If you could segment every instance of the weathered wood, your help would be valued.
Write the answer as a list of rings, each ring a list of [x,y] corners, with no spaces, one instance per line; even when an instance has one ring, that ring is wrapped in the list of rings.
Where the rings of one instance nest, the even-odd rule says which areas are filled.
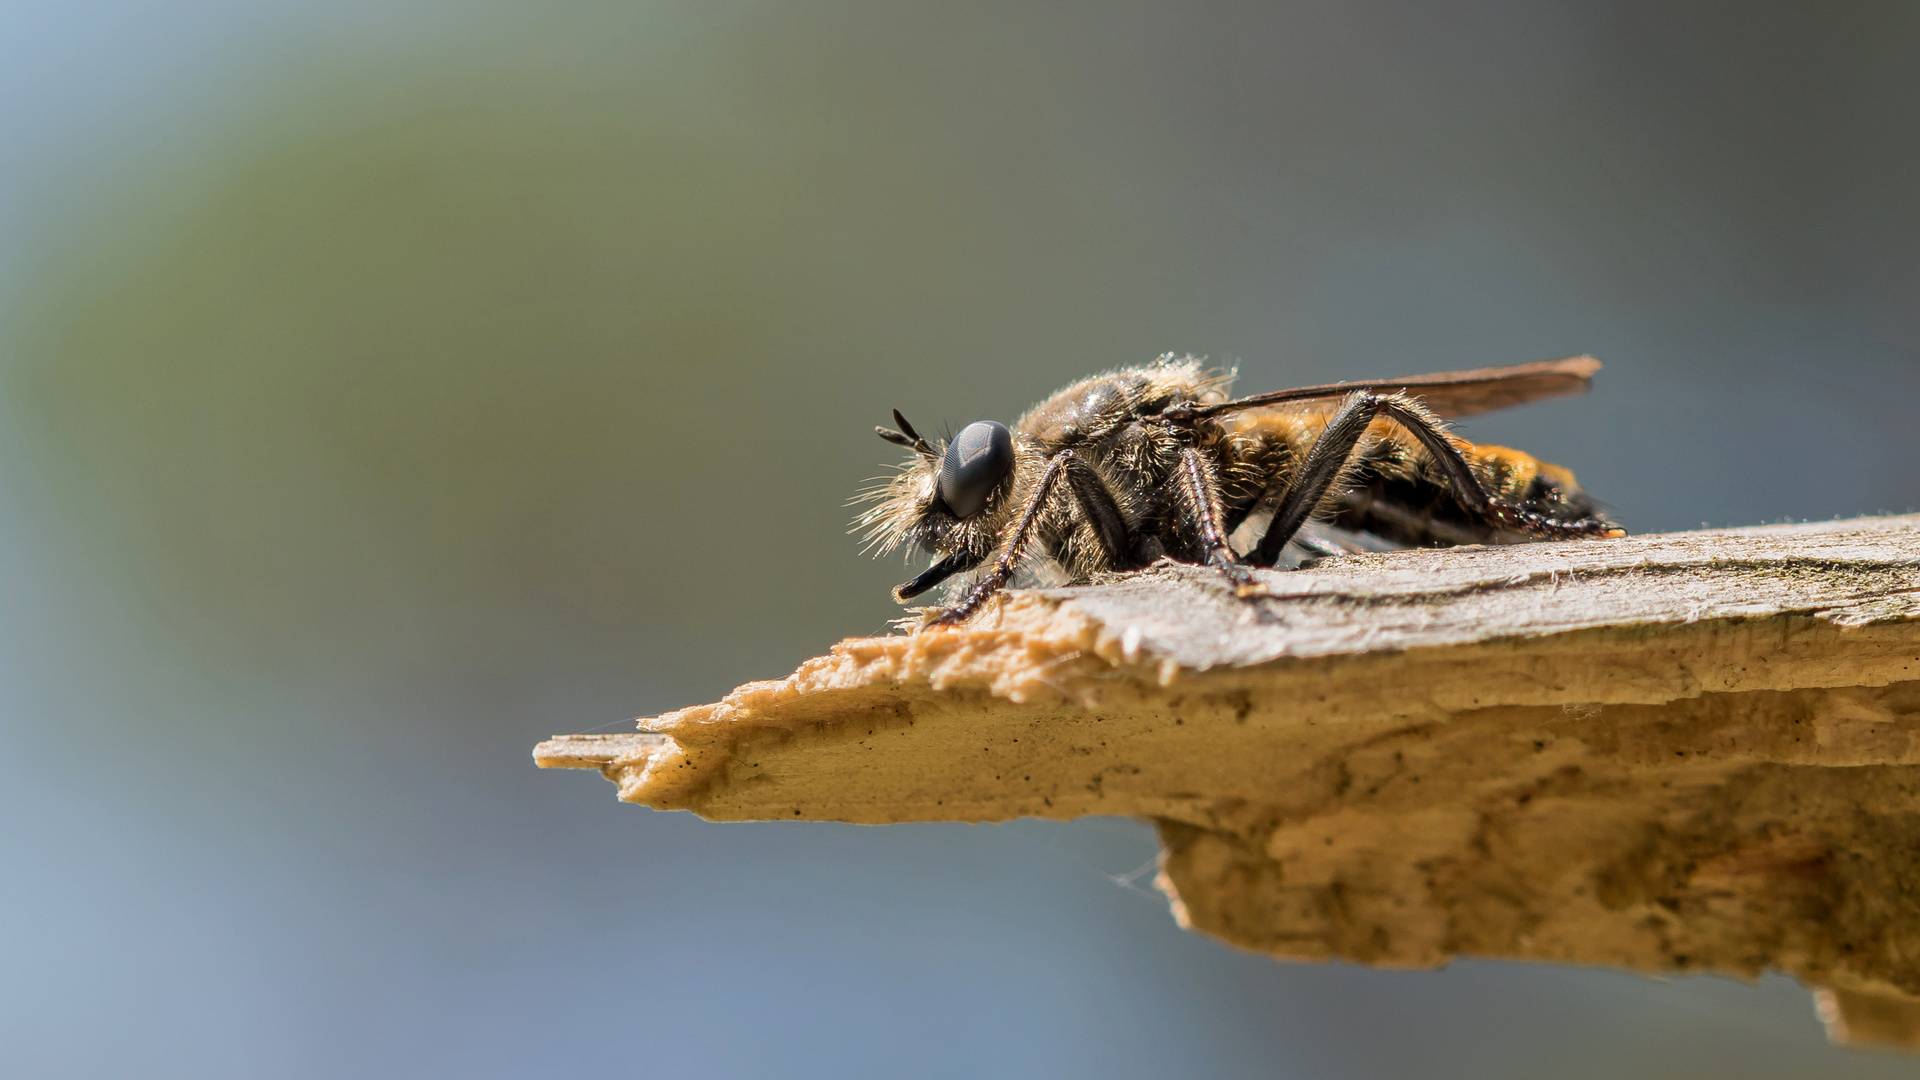
[[[746,684],[720,702],[640,721],[646,735],[557,737],[535,751],[542,766],[599,767],[628,801],[720,819],[969,820],[1120,814],[1157,821],[1164,845],[1161,882],[1183,924],[1274,956],[1425,966],[1467,955],[1615,965],[1646,971],[1786,972],[1833,991],[1822,1006],[1837,1034],[1895,1044],[1920,1024],[1920,520],[1920,516],[1590,541],[1346,556],[1303,571],[1262,573],[1270,597],[1240,601],[1207,569],[1169,566],[1081,588],[1014,592],[962,629],[844,641],[782,681]]]

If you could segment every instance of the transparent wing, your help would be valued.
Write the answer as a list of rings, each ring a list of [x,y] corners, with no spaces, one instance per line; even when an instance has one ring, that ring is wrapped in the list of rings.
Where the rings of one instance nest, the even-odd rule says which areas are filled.
[[[1231,411],[1345,396],[1356,391],[1405,394],[1420,399],[1431,411],[1444,418],[1459,418],[1540,400],[1580,395],[1589,389],[1591,377],[1602,366],[1600,361],[1587,355],[1554,360],[1411,376],[1390,380],[1347,382],[1297,388],[1250,396],[1196,409],[1194,415],[1207,416]]]

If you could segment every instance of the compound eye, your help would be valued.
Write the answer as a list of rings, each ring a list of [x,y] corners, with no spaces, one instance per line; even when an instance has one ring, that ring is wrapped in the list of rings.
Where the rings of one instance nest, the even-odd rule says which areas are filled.
[[[939,469],[938,492],[941,499],[955,516],[962,519],[970,517],[982,508],[991,494],[1010,474],[1014,465],[1013,444],[1009,428],[995,421],[979,421],[966,426],[946,449]]]

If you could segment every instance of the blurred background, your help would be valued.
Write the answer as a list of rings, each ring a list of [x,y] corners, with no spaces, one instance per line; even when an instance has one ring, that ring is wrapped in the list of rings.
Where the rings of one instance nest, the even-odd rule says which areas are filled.
[[[1280,964],[1181,933],[1135,871],[1153,857],[1149,830],[1124,820],[956,826],[719,825],[625,806],[592,774],[536,772],[528,752],[546,734],[609,728],[785,672],[842,636],[884,631],[905,566],[860,555],[844,500],[900,455],[870,433],[895,405],[930,430],[1016,414],[1065,381],[1172,349],[1239,366],[1244,390],[1595,352],[1608,362],[1593,395],[1474,420],[1464,432],[1569,465],[1637,531],[1907,510],[1920,502],[1920,9],[1911,4],[1597,3],[632,3],[15,0],[0,9],[0,980],[0,1070],[18,1077],[1087,1076],[1325,1077],[1896,1076],[1914,1062],[1829,1048],[1800,987],[1477,962],[1426,973]]]

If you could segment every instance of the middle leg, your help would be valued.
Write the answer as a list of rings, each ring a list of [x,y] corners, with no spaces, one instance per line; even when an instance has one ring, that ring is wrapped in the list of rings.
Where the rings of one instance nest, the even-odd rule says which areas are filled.
[[[1226,538],[1216,469],[1207,456],[1193,446],[1181,448],[1177,470],[1177,500],[1184,522],[1198,540],[1208,563],[1223,572],[1240,597],[1260,595],[1263,591],[1250,569],[1235,556]]]

